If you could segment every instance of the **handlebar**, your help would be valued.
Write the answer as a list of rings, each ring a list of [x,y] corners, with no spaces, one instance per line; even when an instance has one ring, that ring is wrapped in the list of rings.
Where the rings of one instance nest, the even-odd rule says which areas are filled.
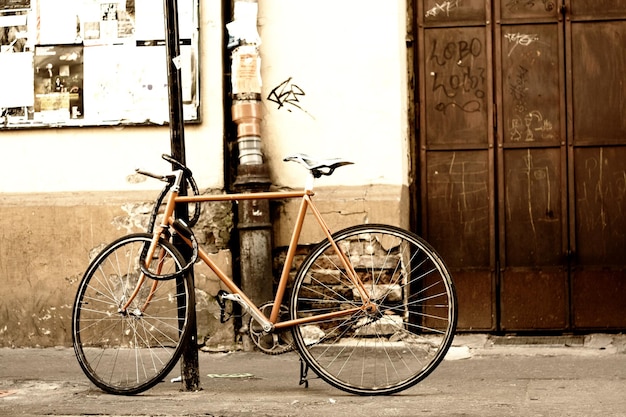
[[[171,156],[166,154],[162,154],[162,158],[173,165],[175,169],[182,170],[186,177],[188,178],[192,178],[193,176],[192,171],[186,166]]]
[[[175,176],[173,175],[164,175],[156,174],[136,168],[136,173],[156,179],[170,184],[175,180]]]
[[[171,156],[166,154],[162,154],[162,158],[173,165],[175,170],[182,170],[186,178],[193,178],[192,171],[187,167],[175,159]],[[136,168],[136,173],[156,179],[165,182],[172,184],[175,178],[175,175],[166,175],[156,174]]]

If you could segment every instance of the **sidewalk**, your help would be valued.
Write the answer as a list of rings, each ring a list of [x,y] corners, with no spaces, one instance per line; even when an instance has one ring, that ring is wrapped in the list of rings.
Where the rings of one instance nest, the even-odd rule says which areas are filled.
[[[70,348],[39,349],[0,349],[0,416],[218,416],[229,417],[258,416],[313,416],[354,417],[362,415],[379,416],[498,416],[626,416],[626,335],[595,335],[585,337],[525,338],[502,338],[479,335],[461,335],[456,338],[447,358],[427,379],[403,393],[385,397],[361,397],[346,394],[331,387],[320,380],[312,380],[308,389],[298,385],[299,361],[295,352],[279,356],[267,356],[260,353],[200,353],[201,392],[181,392],[179,383],[168,382],[177,374],[178,368],[167,380],[141,395],[128,397],[108,395],[90,385],[80,369]]]

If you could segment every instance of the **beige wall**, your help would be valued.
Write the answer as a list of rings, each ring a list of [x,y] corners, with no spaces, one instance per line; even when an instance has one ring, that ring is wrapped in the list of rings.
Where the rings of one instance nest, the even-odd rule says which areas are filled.
[[[129,176],[139,167],[157,172],[167,170],[169,165],[160,158],[161,154],[170,152],[170,140],[168,126],[149,127],[120,127],[45,129],[14,131],[0,131],[0,141],[5,151],[3,161],[0,165],[0,193],[41,193],[75,191],[103,191],[116,190],[129,191],[160,188],[158,181],[135,182],[135,178]],[[222,31],[221,13],[218,2],[203,2],[201,9],[201,43],[203,47],[200,59],[203,70],[201,83],[202,125],[190,125],[185,131],[187,162],[192,168],[199,183],[208,188],[223,187],[223,140],[222,57],[221,53]]]
[[[0,278],[2,282],[0,305],[0,346],[45,346],[66,345],[71,343],[71,310],[76,289],[89,260],[90,252],[99,250],[108,242],[132,230],[136,231],[133,209],[126,204],[132,199],[129,195],[120,196],[89,193],[4,194],[0,195],[0,229],[2,233],[2,244],[0,248]]]
[[[404,0],[317,0],[261,0],[258,21],[259,31],[263,42],[261,46],[265,117],[262,128],[266,154],[276,183],[297,188],[302,184],[303,172],[296,164],[283,165],[282,158],[287,154],[301,152],[328,157],[344,157],[355,162],[354,166],[343,168],[330,178],[324,178],[320,185],[336,186],[341,185],[406,184],[408,167],[407,136],[406,17],[406,6]],[[300,109],[286,103],[281,109],[276,103],[266,99],[275,88],[291,77],[290,86],[296,86],[305,93],[297,97]]]
[[[370,185],[350,187],[343,186],[335,187],[317,187],[313,199],[316,206],[322,214],[326,223],[333,232],[349,226],[367,223],[384,223],[396,225],[402,227],[408,227],[409,211],[409,202],[408,187],[396,185]],[[288,246],[300,203],[299,199],[284,200],[273,210],[274,220],[274,247]],[[301,236],[300,244],[312,244],[320,241],[326,237],[312,214],[308,212]]]
[[[296,0],[261,0],[258,20],[261,37],[264,118],[262,124],[263,146],[275,186],[300,189],[306,173],[298,165],[281,162],[286,153],[302,152],[328,157],[340,156],[353,160],[356,164],[340,168],[332,177],[318,180],[316,200],[334,228],[370,221],[406,225],[408,220],[408,156],[406,112],[405,1],[374,0],[314,1]],[[71,344],[71,307],[78,282],[89,261],[89,253],[125,233],[141,230],[146,207],[161,184],[132,175],[136,167],[162,173],[168,166],[159,156],[170,151],[169,130],[165,127],[100,128],[32,130],[0,132],[0,137],[5,153],[0,168],[0,346],[50,346]],[[203,123],[185,128],[187,160],[201,188],[223,189],[223,136],[222,37],[223,27],[218,2],[201,2],[201,94]],[[218,337],[210,343],[220,343],[232,333],[214,325],[219,313],[210,298],[220,286],[202,269],[197,277],[203,312],[199,314],[199,326]],[[266,99],[275,87],[289,78],[306,93],[299,98],[301,109],[278,105]],[[275,211],[275,245],[284,245],[293,212],[292,202]],[[216,255],[224,265],[230,265],[230,253],[223,251]],[[306,229],[305,243],[318,239],[316,232]]]

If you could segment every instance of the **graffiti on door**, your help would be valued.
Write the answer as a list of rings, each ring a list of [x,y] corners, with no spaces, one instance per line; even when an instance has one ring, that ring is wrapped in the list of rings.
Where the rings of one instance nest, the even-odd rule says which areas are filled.
[[[451,109],[457,110],[468,113],[480,112],[484,104],[485,96],[486,68],[475,65],[475,60],[484,53],[482,40],[474,38],[456,40],[441,43],[438,39],[433,39],[430,46],[429,60],[431,64],[432,93],[436,98],[435,109],[445,114]]]

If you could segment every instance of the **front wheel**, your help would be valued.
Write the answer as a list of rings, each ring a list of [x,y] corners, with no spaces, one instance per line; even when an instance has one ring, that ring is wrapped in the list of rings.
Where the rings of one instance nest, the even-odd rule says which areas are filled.
[[[334,234],[333,238],[364,285],[371,303],[370,308],[364,310],[361,293],[354,284],[330,241],[325,240],[315,247],[304,261],[295,278],[290,311],[292,318],[308,318],[315,315],[337,313],[358,307],[357,312],[294,327],[294,340],[302,358],[318,376],[335,387],[354,394],[367,395],[391,394],[411,387],[429,375],[443,359],[452,341],[456,328],[457,312],[455,291],[451,276],[443,261],[429,244],[417,235],[393,226],[372,224],[350,227]]]
[[[143,252],[151,242],[153,235],[140,233],[123,237],[108,245],[90,264],[79,286],[73,310],[72,332],[74,349],[81,368],[93,383],[107,392],[115,394],[135,394],[146,390],[162,380],[177,362],[188,334],[188,308],[193,305],[192,288],[188,273],[167,281],[157,281],[146,277],[141,271],[140,264]],[[161,240],[148,267],[154,273],[163,275],[179,271],[186,262],[178,250],[169,241]]]

